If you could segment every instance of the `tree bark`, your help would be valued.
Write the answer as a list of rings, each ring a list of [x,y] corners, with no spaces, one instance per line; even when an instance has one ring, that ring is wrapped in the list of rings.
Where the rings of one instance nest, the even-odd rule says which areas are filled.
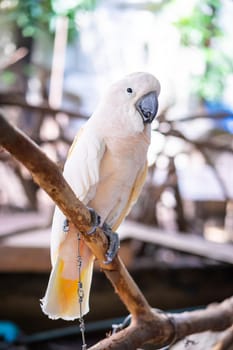
[[[224,336],[221,337],[211,350],[230,350],[230,347],[232,350],[233,342],[233,326],[232,326],[225,332]]]
[[[12,126],[0,113],[0,144],[25,166],[31,173],[35,182],[45,190],[52,199],[60,208],[71,222],[75,225],[77,229],[83,236],[87,244],[99,261],[100,266],[112,284],[115,290],[127,308],[132,317],[131,324],[127,328],[116,333],[93,346],[89,349],[96,350],[110,349],[129,350],[136,349],[144,343],[153,341],[158,346],[163,346],[182,338],[189,334],[204,331],[208,329],[215,330],[222,330],[230,327],[233,323],[233,297],[214,307],[200,311],[189,312],[177,315],[168,314],[161,312],[153,311],[143,295],[129,274],[118,255],[110,265],[104,264],[105,254],[107,247],[107,239],[99,227],[93,235],[86,234],[91,228],[90,214],[87,208],[78,200],[57,166],[40,150],[38,146],[19,130]]]
[[[69,115],[69,118],[76,118],[84,120],[87,120],[87,116],[77,112],[73,112],[70,110],[68,110],[60,108],[55,109],[49,106],[47,102],[44,102],[38,105],[34,105],[27,102],[24,97],[20,94],[12,94],[8,92],[9,93],[0,93],[0,105],[7,106],[17,106],[23,108],[23,109],[32,111],[41,112],[43,118],[47,115],[45,114],[53,115],[60,114],[58,113]]]

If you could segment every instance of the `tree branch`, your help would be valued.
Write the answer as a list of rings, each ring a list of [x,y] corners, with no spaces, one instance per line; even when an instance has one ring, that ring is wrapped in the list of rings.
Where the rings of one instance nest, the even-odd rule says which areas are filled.
[[[232,325],[217,342],[211,350],[230,350],[231,347],[233,343],[233,325]]]
[[[56,114],[61,113],[68,115],[72,118],[78,118],[83,120],[87,120],[87,116],[83,115],[83,114],[64,109],[58,109],[50,107],[48,103],[44,102],[38,105],[31,104],[27,102],[23,96],[14,94],[7,93],[0,93],[0,105],[9,106],[17,106],[26,109],[43,113],[43,115],[47,114],[56,115]]]
[[[229,112],[220,111],[218,112],[208,113],[206,112],[199,114],[190,115],[185,117],[179,117],[178,119],[169,121],[170,122],[173,124],[185,122],[187,122],[199,119],[207,119],[220,120],[233,115],[232,114],[229,110]]]
[[[0,67],[0,71],[2,71],[13,65],[23,58],[28,54],[28,49],[24,47],[20,47],[11,54],[5,62],[1,63]]]
[[[226,152],[233,153],[233,149],[230,145],[226,145],[216,144],[212,142],[206,141],[199,141],[191,140],[182,133],[180,131],[176,130],[173,129],[166,132],[159,130],[159,132],[165,136],[173,136],[181,139],[191,144],[197,148],[200,149],[200,148],[204,148],[219,152]]]
[[[185,312],[180,314],[170,314],[160,313],[160,322],[158,322],[154,319],[148,320],[148,322],[143,323],[137,322],[119,333],[114,334],[110,337],[106,338],[90,348],[89,350],[102,350],[106,349],[123,350],[131,350],[136,348],[149,340],[159,347],[161,347],[181,339],[189,335],[209,330],[214,331],[221,331],[231,326],[233,321],[233,297],[229,298],[221,303],[213,306],[211,305],[205,310],[201,310],[189,312]]]
[[[119,257],[116,257],[112,263],[108,265],[104,264],[107,241],[104,234],[99,227],[94,234],[89,236],[86,232],[91,229],[89,210],[78,200],[57,166],[39,149],[39,147],[20,131],[8,123],[4,117],[0,114],[0,144],[16,158],[26,166],[39,186],[43,188],[83,236],[87,244],[99,261],[101,267],[112,284],[122,301],[125,305],[132,316],[132,321],[129,327],[121,331],[114,334],[90,348],[94,350],[112,349],[119,350],[131,350],[136,348],[147,342],[152,341],[159,346],[163,346],[192,333],[204,331],[208,329],[217,330],[221,330],[230,327],[233,322],[233,298],[227,300],[215,307],[206,310],[180,314],[176,315],[154,312],[150,307],[143,295],[127,271]]]

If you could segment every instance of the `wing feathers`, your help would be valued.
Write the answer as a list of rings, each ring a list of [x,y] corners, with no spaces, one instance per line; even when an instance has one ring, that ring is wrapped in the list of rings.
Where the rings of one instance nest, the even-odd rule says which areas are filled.
[[[85,199],[88,194],[89,189],[98,183],[99,179],[99,165],[104,153],[105,149],[105,145],[103,140],[98,138],[94,132],[89,128],[83,128],[80,135],[77,136],[73,144],[64,168],[64,176],[68,182],[71,186],[78,198],[85,203]]]
[[[71,147],[64,169],[64,176],[67,181],[68,182],[78,198],[85,204],[86,204],[94,197],[97,184],[99,180],[99,173],[100,163],[105,150],[105,142],[97,138],[96,134],[92,133],[92,131],[87,128],[83,128],[77,135]],[[55,264],[59,247],[62,241],[65,239],[66,235],[63,231],[63,225],[65,217],[59,208],[56,207],[54,215],[51,236],[51,255],[52,265]]]

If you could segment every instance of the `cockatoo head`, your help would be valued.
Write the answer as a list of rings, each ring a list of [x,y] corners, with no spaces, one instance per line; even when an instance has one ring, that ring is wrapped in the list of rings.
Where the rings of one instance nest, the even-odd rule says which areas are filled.
[[[153,121],[156,115],[158,108],[158,96],[160,92],[160,85],[157,79],[152,74],[140,72],[131,74],[111,85],[101,102],[98,111],[98,115],[100,115],[103,123],[102,127],[106,128],[110,127],[125,134],[135,134],[143,131],[145,127]]]

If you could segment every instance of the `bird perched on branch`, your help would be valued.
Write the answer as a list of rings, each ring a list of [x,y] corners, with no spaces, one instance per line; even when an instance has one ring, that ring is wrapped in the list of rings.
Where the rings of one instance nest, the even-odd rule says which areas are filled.
[[[109,247],[106,253],[106,263],[111,262],[117,252],[119,244],[117,234],[114,232],[128,213],[140,194],[147,172],[147,153],[150,142],[151,124],[155,117],[158,109],[158,98],[160,87],[158,80],[152,75],[148,73],[133,73],[111,85],[102,99],[96,110],[76,137],[71,147],[64,169],[64,176],[79,199],[90,208],[91,215],[93,219],[93,231],[96,224],[100,224],[109,239]],[[56,207],[53,220],[51,240],[51,251],[52,269],[45,297],[41,300],[43,312],[53,319],[61,318],[67,320],[73,320],[80,317],[80,307],[78,295],[79,277],[82,281],[83,290],[82,315],[86,314],[89,310],[89,297],[94,259],[93,255],[82,239],[78,243],[77,231],[72,223],[66,226],[67,221],[63,213]],[[79,251],[82,260],[81,277],[78,275],[77,258]]]

